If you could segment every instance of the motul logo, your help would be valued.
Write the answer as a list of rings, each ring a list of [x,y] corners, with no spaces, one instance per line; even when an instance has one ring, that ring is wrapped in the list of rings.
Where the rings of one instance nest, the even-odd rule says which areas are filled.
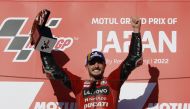
[[[30,46],[29,41],[29,33],[27,34],[21,34],[21,32],[23,29],[25,25],[28,20],[28,18],[26,17],[10,17],[8,18],[7,18],[1,23],[0,28],[0,40],[3,39],[10,39],[10,40],[4,50],[4,52],[16,52],[16,56],[13,58],[13,62],[27,62],[30,58],[34,50],[33,47]],[[69,48],[73,43],[73,38],[69,37],[65,38],[61,37],[59,38],[58,38],[54,48],[55,49],[63,51],[67,48]],[[63,18],[50,18],[46,25],[47,26],[51,28],[57,28],[59,25],[62,19]]]

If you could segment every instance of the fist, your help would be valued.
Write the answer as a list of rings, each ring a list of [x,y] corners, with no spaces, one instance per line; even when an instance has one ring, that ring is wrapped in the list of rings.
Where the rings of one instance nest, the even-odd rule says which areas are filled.
[[[131,17],[131,24],[133,29],[135,33],[139,33],[140,32],[141,22],[140,18],[136,17]]]

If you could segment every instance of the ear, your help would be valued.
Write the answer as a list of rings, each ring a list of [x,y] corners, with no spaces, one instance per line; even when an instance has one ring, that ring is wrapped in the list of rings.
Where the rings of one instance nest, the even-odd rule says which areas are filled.
[[[104,63],[104,67],[106,67],[106,63]]]
[[[88,64],[87,65],[86,63],[85,68],[88,69]]]

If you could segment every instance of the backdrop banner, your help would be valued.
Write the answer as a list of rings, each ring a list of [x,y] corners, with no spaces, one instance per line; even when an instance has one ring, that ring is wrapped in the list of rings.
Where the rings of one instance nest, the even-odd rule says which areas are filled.
[[[190,109],[190,88],[188,88],[190,81],[190,69],[189,65],[190,59],[190,51],[188,47],[190,47],[190,0],[155,0],[153,1],[145,0],[73,0],[75,1],[64,0],[12,0],[8,1],[0,1],[0,67],[0,109],[76,109],[75,97],[72,91],[68,89],[62,84],[60,80],[56,80],[48,79],[43,72],[39,51],[35,50],[33,46],[31,46],[29,37],[32,25],[37,13],[43,9],[49,9],[51,12],[46,25],[52,30],[53,37],[57,39],[52,52],[57,64],[62,68],[66,68],[71,73],[84,79],[88,79],[89,75],[85,67],[85,60],[88,53],[95,50],[103,52],[106,59],[106,63],[105,78],[111,73],[111,71],[115,70],[128,55],[131,38],[132,28],[130,22],[131,16],[137,16],[141,18],[142,23],[141,28],[141,32],[143,48],[143,65],[133,70],[130,76],[122,86],[120,91],[120,95],[118,103],[118,109]]]

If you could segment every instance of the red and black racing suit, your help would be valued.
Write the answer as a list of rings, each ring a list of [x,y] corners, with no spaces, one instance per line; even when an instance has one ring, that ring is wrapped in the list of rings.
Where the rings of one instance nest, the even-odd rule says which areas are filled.
[[[67,74],[67,71],[63,70],[61,70],[55,62],[53,58],[52,54],[41,52],[41,57],[43,65],[44,70],[46,73],[50,73],[53,78],[56,79],[61,79],[66,87],[67,87],[73,91],[76,97],[77,108],[80,109],[117,109],[118,100],[119,96],[120,88],[122,84],[126,79],[134,68],[138,66],[137,64],[141,61],[142,63],[142,44],[141,40],[140,33],[132,33],[132,37],[130,47],[129,53],[127,57],[121,64],[117,69],[112,72],[111,72],[109,76],[99,81],[94,81],[84,80],[73,78]]]

